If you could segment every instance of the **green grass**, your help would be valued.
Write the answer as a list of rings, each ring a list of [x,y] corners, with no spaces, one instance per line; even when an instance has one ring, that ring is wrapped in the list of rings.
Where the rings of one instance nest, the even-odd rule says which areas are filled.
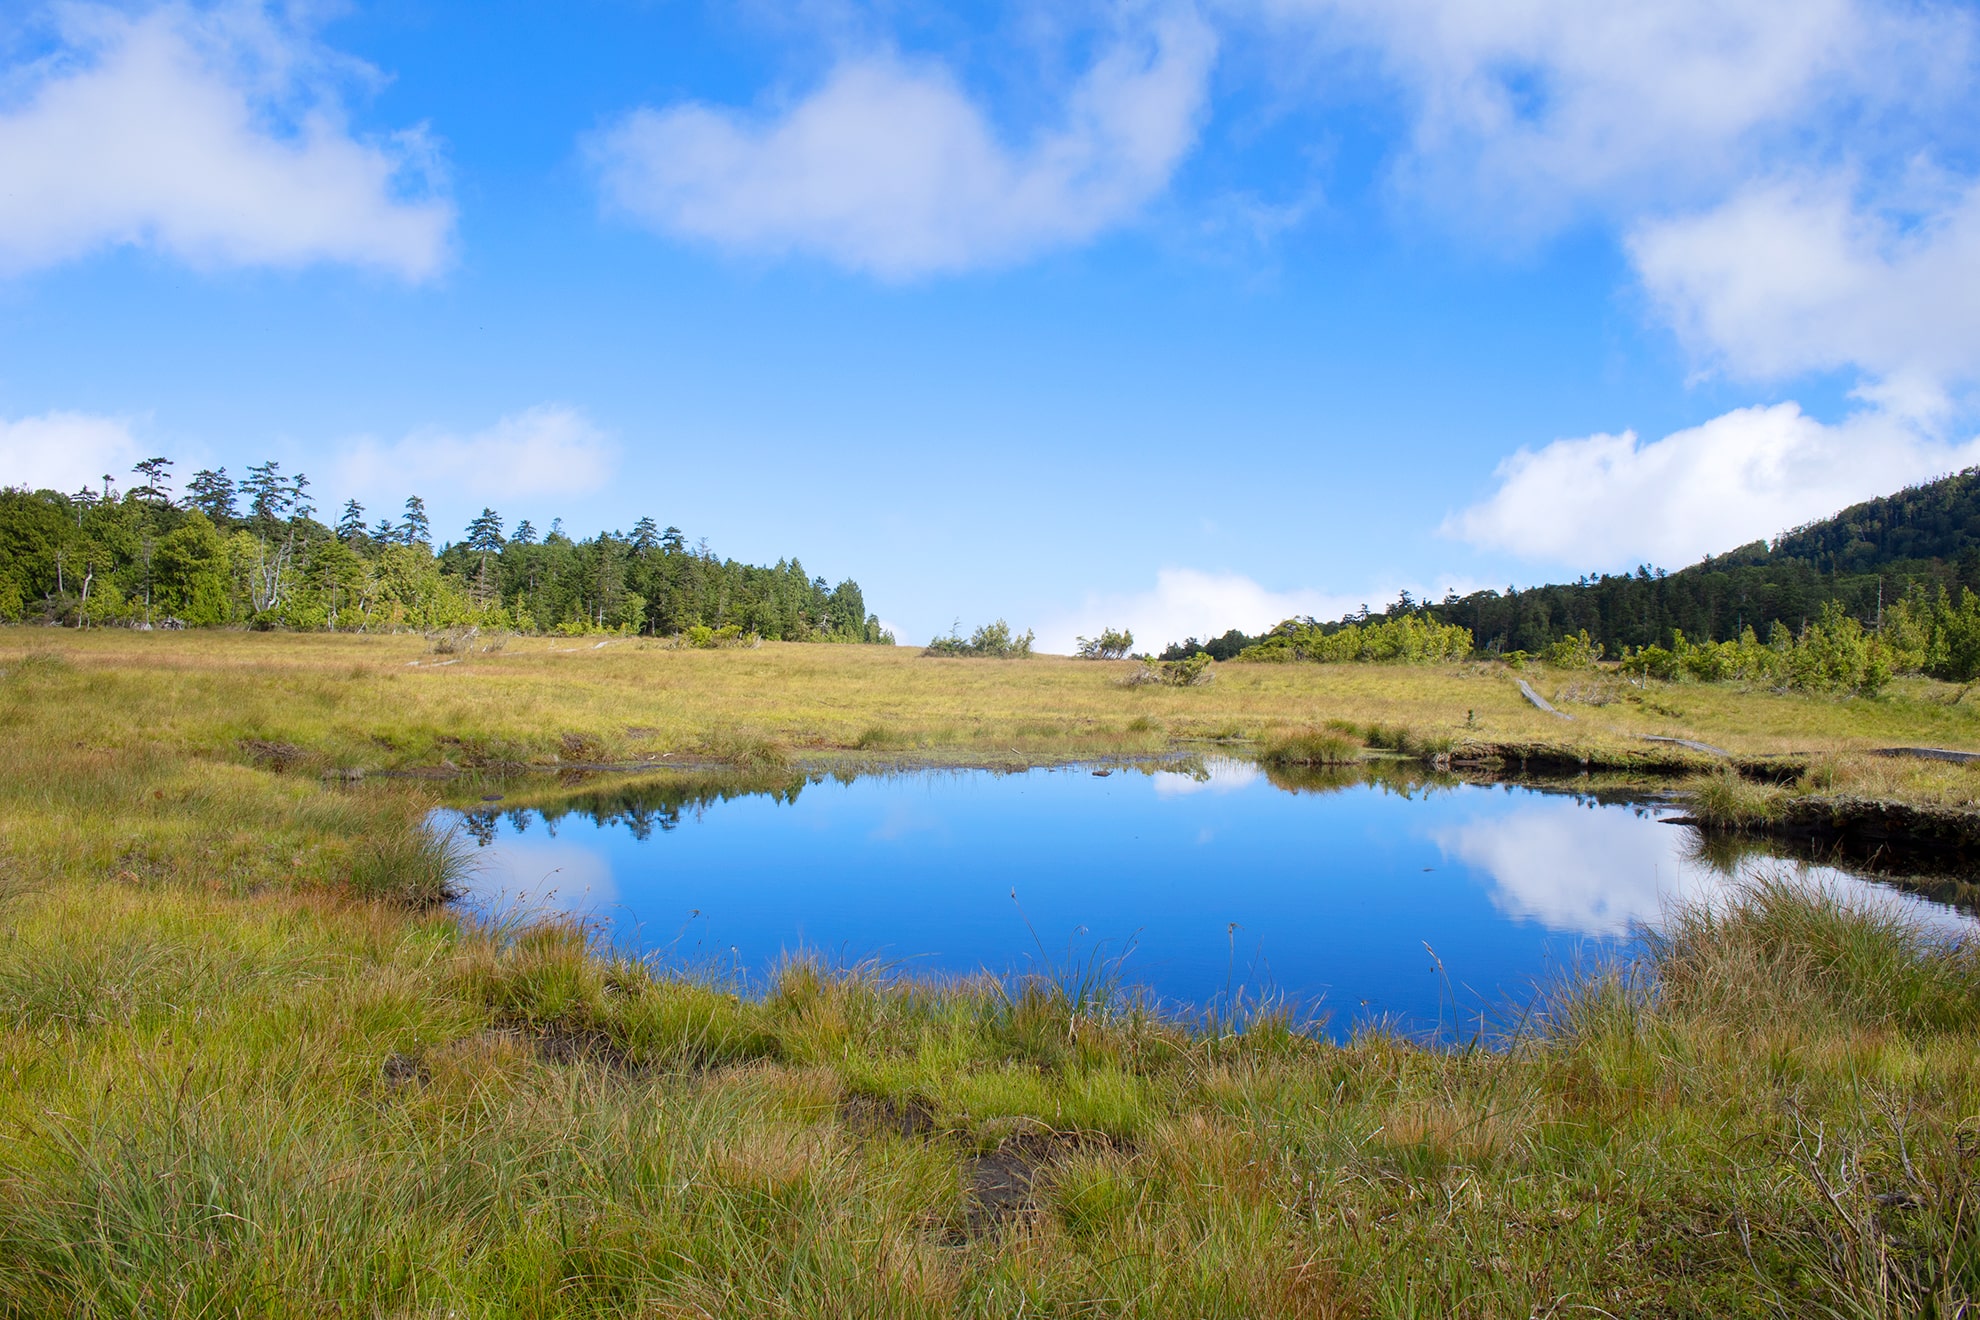
[[[1980,953],[1813,891],[1764,883],[1715,908],[1676,913],[1635,966],[1565,977],[1532,1015],[1484,1045],[1433,1050],[1374,1031],[1338,1047],[1260,1014],[1242,1032],[1155,1016],[1095,967],[1069,966],[1021,986],[909,980],[797,959],[763,993],[599,952],[569,923],[474,926],[433,901],[460,881],[459,853],[427,827],[435,784],[375,772],[439,762],[728,756],[769,784],[797,761],[1131,755],[1215,736],[1417,739],[1526,736],[1492,672],[1233,666],[1209,689],[1122,690],[1106,664],[946,665],[857,648],[597,652],[591,659],[509,652],[427,674],[403,666],[399,641],[254,637],[41,639],[0,665],[0,1194],[0,1314],[27,1316],[1804,1316],[1963,1315],[1980,1294]],[[1958,742],[1923,695],[1740,712],[1687,687],[1596,709],[1755,752],[1788,726],[1833,748],[1820,788],[1878,785],[1959,801],[1969,771],[1860,758],[1865,740]],[[1335,773],[1300,763],[1270,771],[1294,787]],[[542,778],[545,800],[589,792]]]
[[[1270,740],[1261,749],[1257,757],[1263,764],[1274,767],[1314,767],[1348,765],[1360,759],[1361,747],[1358,742],[1339,732],[1301,731]]]
[[[1560,985],[1546,1013],[1493,1050],[1428,1051],[1376,1034],[1338,1048],[1268,1024],[1237,1037],[1078,1003],[1048,981],[1011,996],[987,984],[906,982],[797,962],[756,999],[596,955],[568,924],[473,931],[443,916],[272,893],[242,900],[178,884],[64,885],[11,899],[0,954],[0,1260],[0,1312],[23,1315],[233,1314],[718,1315],[1525,1315],[1582,1306],[1627,1315],[1951,1314],[1980,1292],[1980,1239],[1974,1232],[1980,974],[1974,953],[1792,886],[1763,886],[1719,911],[1682,913],[1640,966]],[[1019,1171],[1022,1192],[992,1215],[975,1192],[987,1170]]]

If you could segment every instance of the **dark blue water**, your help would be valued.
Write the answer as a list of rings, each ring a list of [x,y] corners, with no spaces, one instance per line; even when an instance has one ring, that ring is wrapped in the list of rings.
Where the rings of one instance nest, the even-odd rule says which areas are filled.
[[[737,795],[664,789],[596,797],[553,816],[493,804],[463,819],[482,846],[473,900],[486,908],[553,908],[592,915],[613,942],[688,964],[757,976],[801,948],[844,962],[874,959],[905,971],[1026,973],[1117,961],[1122,978],[1174,1007],[1213,1007],[1273,994],[1327,1013],[1336,1034],[1378,1017],[1419,1032],[1515,1016],[1539,982],[1568,966],[1614,955],[1672,902],[1705,896],[1727,884],[1727,872],[1700,858],[1695,832],[1660,821],[1675,809],[1516,787],[1362,783],[1296,792],[1277,787],[1249,763],[1228,761],[1186,772],[1039,770],[1018,774],[943,772],[805,783],[792,791]],[[1966,920],[1922,900],[1874,889],[1938,922]],[[1871,884],[1828,872],[1826,882],[1870,892]]]

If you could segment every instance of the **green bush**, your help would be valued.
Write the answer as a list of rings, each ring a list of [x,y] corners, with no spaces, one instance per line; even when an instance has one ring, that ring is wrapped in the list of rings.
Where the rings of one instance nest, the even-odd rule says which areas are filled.
[[[1245,661],[1374,662],[1427,663],[1464,658],[1472,654],[1473,640],[1470,630],[1413,614],[1398,618],[1348,624],[1332,630],[1311,620],[1288,620],[1272,630],[1263,641],[1242,651],[1237,658]]]
[[[959,627],[952,627],[950,634],[933,638],[923,654],[930,656],[988,658],[1030,658],[1035,637],[1029,629],[1020,636],[1015,634],[1006,621],[1000,618],[991,623],[980,627],[966,641],[959,635]]]
[[[1601,643],[1592,641],[1587,630],[1582,628],[1577,635],[1565,636],[1545,649],[1541,657],[1545,663],[1555,668],[1577,670],[1592,669],[1602,657],[1604,648]]]
[[[1111,660],[1128,656],[1134,641],[1132,631],[1104,628],[1097,638],[1077,637],[1077,653],[1078,658]]]

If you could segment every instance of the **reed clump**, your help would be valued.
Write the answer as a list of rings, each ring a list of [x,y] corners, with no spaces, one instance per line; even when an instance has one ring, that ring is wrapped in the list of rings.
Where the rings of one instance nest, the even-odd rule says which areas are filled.
[[[1787,795],[1778,786],[1748,781],[1729,767],[1695,780],[1688,799],[1693,816],[1707,826],[1724,829],[1755,829],[1779,817]]]
[[[1360,744],[1343,733],[1329,730],[1308,730],[1275,739],[1265,745],[1259,753],[1260,762],[1272,767],[1322,767],[1352,764],[1360,759],[1362,749]]]
[[[431,908],[462,895],[475,867],[472,851],[454,830],[423,821],[409,828],[389,831],[362,839],[352,850],[344,875],[343,887],[360,898],[390,902],[410,908]]]

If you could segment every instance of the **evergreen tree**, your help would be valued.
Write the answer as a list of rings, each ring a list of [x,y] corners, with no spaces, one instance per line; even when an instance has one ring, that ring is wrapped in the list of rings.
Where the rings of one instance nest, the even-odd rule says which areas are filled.
[[[295,495],[290,484],[281,475],[279,462],[271,460],[249,467],[248,476],[241,484],[240,490],[249,500],[248,516],[253,522],[267,523],[278,521],[285,516],[294,503]]]
[[[478,557],[474,594],[478,604],[485,607],[498,593],[490,575],[490,560],[503,549],[502,520],[492,509],[485,506],[480,515],[471,522],[466,531],[465,548]]]
[[[336,528],[336,534],[339,540],[346,543],[363,540],[367,537],[364,520],[365,508],[353,498],[348,500],[344,506]]]
[[[430,545],[430,530],[428,517],[423,499],[417,496],[407,498],[404,507],[404,521],[401,525],[401,543],[409,547]]]
[[[400,535],[399,530],[389,518],[381,518],[374,526],[371,533],[372,540],[379,545],[387,545],[399,543]]]
[[[471,522],[466,530],[464,542],[468,549],[485,555],[499,552],[505,543],[502,518],[491,509],[484,507],[480,515]]]
[[[642,516],[634,525],[631,537],[631,547],[636,553],[644,554],[658,546],[658,528],[655,520],[648,516]]]
[[[143,479],[143,484],[133,489],[131,494],[158,503],[170,505],[171,501],[168,489],[169,470],[173,465],[172,459],[155,457],[140,462],[131,469]]]
[[[534,545],[536,541],[536,531],[531,521],[523,518],[517,525],[511,538],[511,544],[522,546]]]
[[[218,526],[237,520],[235,485],[223,467],[217,470],[200,470],[188,482],[188,503],[206,515],[208,519]]]

